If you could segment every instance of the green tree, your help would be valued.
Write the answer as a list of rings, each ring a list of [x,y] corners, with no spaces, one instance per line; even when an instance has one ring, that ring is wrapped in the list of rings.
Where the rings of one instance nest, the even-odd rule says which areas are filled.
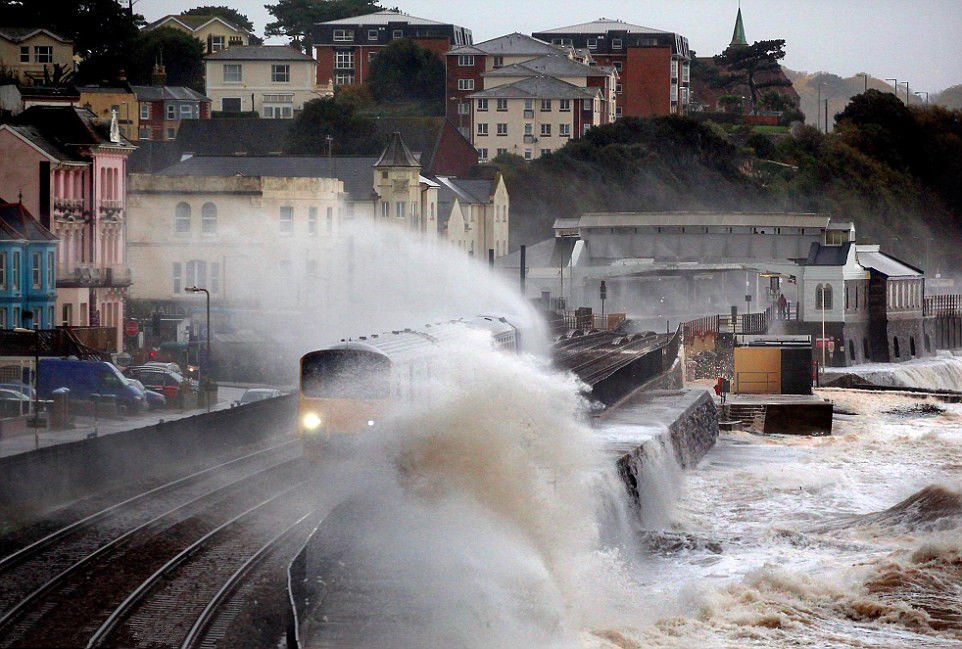
[[[204,92],[204,49],[202,44],[193,36],[183,31],[167,27],[162,27],[142,32],[132,43],[127,61],[128,78],[135,84],[149,85],[152,71],[155,64],[162,60],[167,75],[167,84],[173,86],[188,86],[200,92]]]
[[[265,33],[266,37],[283,36],[290,38],[293,44],[309,52],[313,43],[311,32],[313,27],[317,23],[372,13],[383,9],[376,0],[279,0],[274,4],[264,5],[275,20],[266,25]]]
[[[840,135],[848,144],[898,170],[905,170],[914,166],[923,154],[921,147],[921,134],[913,114],[903,102],[892,94],[870,89],[864,93],[854,96],[844,110],[835,117],[836,127]]]
[[[391,43],[380,52],[371,65],[367,82],[375,99],[383,103],[414,102],[419,103],[431,114],[443,114],[445,89],[445,65],[435,53],[421,46],[410,39],[399,39]]]
[[[373,120],[356,114],[353,105],[340,103],[331,98],[309,100],[295,119],[289,132],[284,148],[285,152],[295,154],[327,155],[329,144],[334,155],[374,155],[382,150],[383,144],[378,136],[376,125]],[[328,135],[333,138],[329,142]]]
[[[203,16],[215,16],[219,17],[235,26],[252,33],[255,30],[253,24],[247,16],[228,6],[212,5],[205,5],[196,7],[183,12],[182,15]]]
[[[783,39],[758,41],[749,46],[730,46],[721,54],[714,57],[715,63],[724,68],[726,72],[719,80],[720,86],[726,88],[743,85],[749,88],[751,106],[754,112],[759,100],[759,92],[767,88],[788,86],[792,83],[781,76],[779,62],[785,56]]]

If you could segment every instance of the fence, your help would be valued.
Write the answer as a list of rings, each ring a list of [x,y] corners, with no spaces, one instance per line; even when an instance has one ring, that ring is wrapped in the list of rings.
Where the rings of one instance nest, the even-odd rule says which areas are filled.
[[[772,317],[771,310],[759,313],[747,313],[738,315],[733,318],[731,315],[716,315],[706,316],[682,323],[680,326],[684,339],[687,345],[696,337],[700,337],[709,334],[727,333],[744,334],[766,334]]]
[[[923,303],[923,317],[929,317],[943,315],[962,315],[962,295],[954,294],[956,295],[939,295],[925,296]]]
[[[587,331],[593,330],[602,331],[612,331],[618,329],[626,320],[626,314],[621,313],[602,315],[589,313],[585,314],[566,315],[562,317],[566,331],[582,330]]]

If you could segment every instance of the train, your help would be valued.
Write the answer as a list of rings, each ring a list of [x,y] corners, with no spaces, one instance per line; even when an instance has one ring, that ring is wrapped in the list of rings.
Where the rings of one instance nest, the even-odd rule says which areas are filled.
[[[529,335],[503,316],[480,315],[474,317],[427,324],[417,329],[409,328],[344,340],[324,348],[306,353],[301,357],[298,407],[299,435],[303,443],[305,456],[313,461],[348,450],[354,445],[357,436],[378,425],[396,400],[417,400],[436,366],[441,342],[456,339],[468,328],[489,331],[493,348],[509,352],[521,352]]]

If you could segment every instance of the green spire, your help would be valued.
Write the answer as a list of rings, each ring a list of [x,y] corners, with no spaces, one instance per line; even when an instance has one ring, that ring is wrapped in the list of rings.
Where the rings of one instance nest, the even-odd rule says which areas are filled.
[[[745,34],[741,11],[739,6],[732,40],[729,46],[746,46],[748,45]]]

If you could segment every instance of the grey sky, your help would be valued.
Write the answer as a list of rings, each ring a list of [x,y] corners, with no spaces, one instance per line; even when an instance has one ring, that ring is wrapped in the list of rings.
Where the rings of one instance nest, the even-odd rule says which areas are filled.
[[[780,37],[787,40],[785,66],[799,71],[826,71],[846,76],[865,71],[876,77],[906,79],[914,90],[936,92],[962,82],[962,0],[741,0],[748,42]],[[471,29],[476,42],[514,31],[526,33],[592,20],[604,16],[664,30],[679,32],[688,37],[691,48],[701,55],[718,54],[730,42],[738,0],[537,0],[381,0],[384,6],[398,6],[402,11],[426,18],[458,24]],[[270,0],[139,0],[135,8],[149,20],[202,4],[228,4],[249,16],[260,34],[270,17],[263,6]]]

